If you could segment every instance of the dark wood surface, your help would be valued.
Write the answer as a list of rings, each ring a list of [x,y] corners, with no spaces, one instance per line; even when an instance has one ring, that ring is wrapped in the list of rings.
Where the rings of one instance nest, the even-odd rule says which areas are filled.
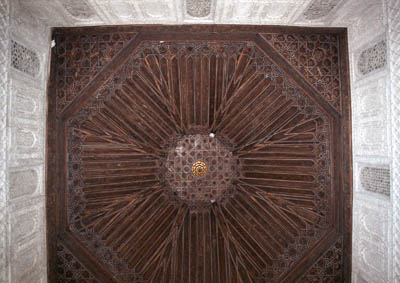
[[[316,282],[351,282],[352,176],[349,74],[346,29],[271,26],[201,25],[167,26],[150,25],[67,28],[55,28],[52,33],[57,45],[52,50],[48,97],[47,151],[47,230],[49,282]],[[198,160],[203,167],[200,175],[192,174],[192,166]]]

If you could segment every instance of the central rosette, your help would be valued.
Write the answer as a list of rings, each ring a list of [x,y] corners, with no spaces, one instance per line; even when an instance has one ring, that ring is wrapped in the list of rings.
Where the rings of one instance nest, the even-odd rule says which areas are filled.
[[[201,161],[196,161],[198,162],[193,163],[192,168],[192,172],[194,176],[201,177],[206,175],[207,173],[207,167],[205,163]]]
[[[228,193],[232,185],[232,180],[234,179],[236,170],[236,163],[229,146],[217,137],[197,134],[199,135],[187,135],[179,138],[169,150],[166,165],[166,171],[165,178],[167,184],[179,198],[188,203],[212,203],[218,200]]]

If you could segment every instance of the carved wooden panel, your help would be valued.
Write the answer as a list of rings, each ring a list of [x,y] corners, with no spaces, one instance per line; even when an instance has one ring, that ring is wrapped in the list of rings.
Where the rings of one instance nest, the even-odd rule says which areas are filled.
[[[345,30],[241,26],[126,26],[114,27],[62,28],[53,31],[57,47],[53,49],[49,95],[47,208],[49,266],[50,282],[63,281],[67,273],[73,278],[81,278],[83,269],[91,279],[103,282],[261,282],[327,281],[350,282],[351,234],[351,180],[348,72]],[[108,39],[106,51],[100,52],[105,35]],[[89,40],[92,51],[81,49]]]

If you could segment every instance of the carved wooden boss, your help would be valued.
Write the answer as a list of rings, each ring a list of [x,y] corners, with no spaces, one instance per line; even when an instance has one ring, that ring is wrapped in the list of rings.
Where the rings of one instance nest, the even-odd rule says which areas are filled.
[[[59,28],[52,32],[57,45],[52,50],[51,77],[49,89],[47,211],[49,277],[51,282],[178,282],[184,283],[243,282],[350,282],[351,236],[351,187],[350,109],[346,29],[332,29],[250,26],[120,26],[116,27]]]

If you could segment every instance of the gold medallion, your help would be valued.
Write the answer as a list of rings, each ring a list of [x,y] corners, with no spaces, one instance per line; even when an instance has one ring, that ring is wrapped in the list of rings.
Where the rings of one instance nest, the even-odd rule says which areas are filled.
[[[192,172],[194,176],[199,177],[205,176],[207,172],[207,167],[205,163],[201,161],[196,161],[192,166]]]

